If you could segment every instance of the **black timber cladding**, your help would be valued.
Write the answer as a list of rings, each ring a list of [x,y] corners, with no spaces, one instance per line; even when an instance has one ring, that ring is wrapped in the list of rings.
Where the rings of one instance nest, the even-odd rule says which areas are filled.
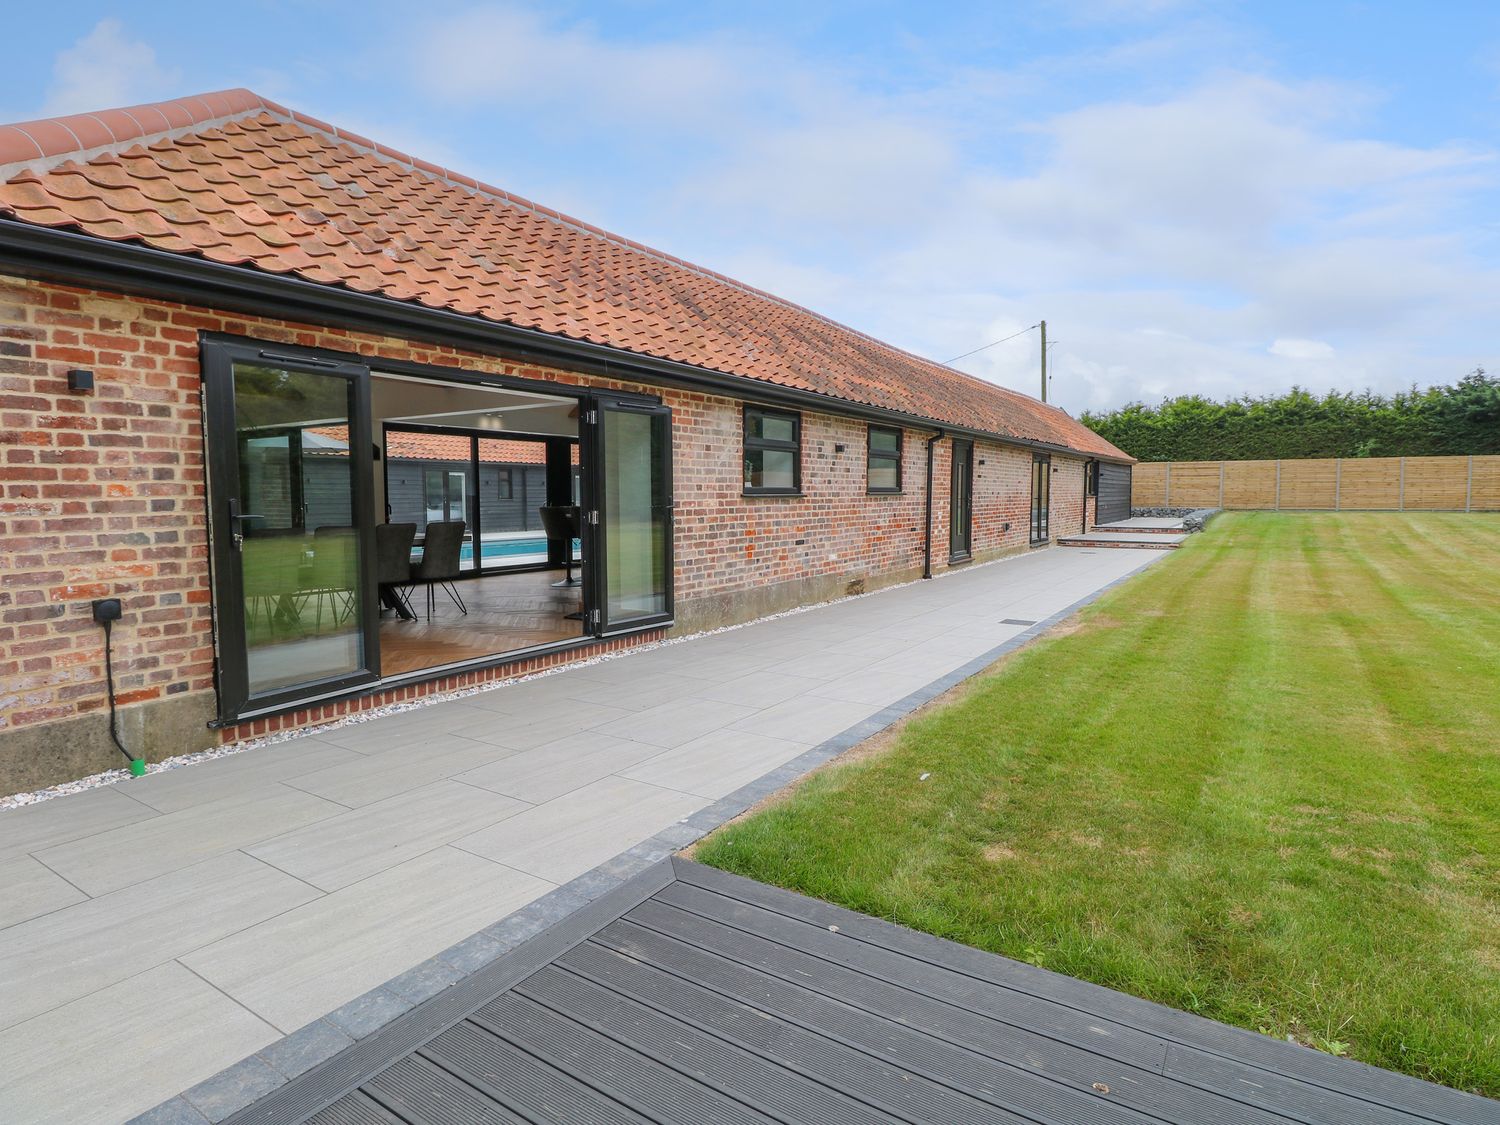
[[[1100,461],[1097,499],[1096,524],[1110,523],[1131,518],[1131,466]]]
[[[1496,1122],[1497,1103],[1216,1023],[674,858],[660,864],[234,1117],[230,1122],[327,1125],[500,1122],[1229,1122]]]

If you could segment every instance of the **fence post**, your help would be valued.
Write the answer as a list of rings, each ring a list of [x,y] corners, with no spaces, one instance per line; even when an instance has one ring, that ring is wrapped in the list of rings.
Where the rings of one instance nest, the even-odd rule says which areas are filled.
[[[1170,507],[1170,490],[1171,468],[1171,462],[1165,463],[1164,486],[1164,507]]]
[[[1335,498],[1334,511],[1341,511],[1341,470],[1342,458],[1335,458]]]
[[[1224,507],[1225,462],[1221,460],[1220,465],[1219,495],[1218,506],[1222,511]]]
[[[1404,511],[1404,499],[1405,477],[1406,459],[1404,456],[1399,459],[1398,469],[1399,473],[1398,496],[1398,511]]]
[[[1466,513],[1472,511],[1472,489],[1473,455],[1469,455],[1467,461],[1466,493],[1465,508]]]
[[[1275,500],[1274,509],[1279,511],[1280,507],[1281,479],[1281,460],[1277,459],[1275,463],[1276,468],[1275,485]]]

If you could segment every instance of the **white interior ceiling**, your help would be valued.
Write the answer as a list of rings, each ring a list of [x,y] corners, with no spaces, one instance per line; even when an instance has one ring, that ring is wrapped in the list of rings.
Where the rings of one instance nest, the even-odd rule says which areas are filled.
[[[578,436],[577,400],[508,389],[446,382],[372,372],[371,391],[373,419],[377,436],[381,423],[409,423],[472,430],[572,437]]]

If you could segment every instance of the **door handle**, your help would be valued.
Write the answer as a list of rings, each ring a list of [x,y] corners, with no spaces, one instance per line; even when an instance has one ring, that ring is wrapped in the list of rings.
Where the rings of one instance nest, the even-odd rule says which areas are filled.
[[[230,498],[227,502],[230,533],[232,546],[235,551],[243,551],[244,535],[242,529],[242,520],[259,518],[258,514],[248,513],[240,513],[239,508],[239,502],[237,498]]]

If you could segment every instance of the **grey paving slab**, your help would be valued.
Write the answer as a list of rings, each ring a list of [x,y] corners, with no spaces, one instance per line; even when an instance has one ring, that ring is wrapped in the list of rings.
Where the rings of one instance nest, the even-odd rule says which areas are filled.
[[[775,671],[779,674],[819,681],[836,679],[867,666],[871,655],[854,651],[835,653],[815,650],[815,645],[806,645],[801,655],[781,660],[776,663]]]
[[[460,774],[455,780],[536,804],[547,802],[611,774],[618,773],[660,752],[660,748],[594,731],[586,731]]]
[[[304,774],[286,783],[295,788],[352,808],[366,805],[411,791],[416,787],[447,778],[514,753],[511,749],[455,734],[438,734],[430,738],[415,739],[407,748],[366,755],[348,754],[350,759],[317,771]]]
[[[734,650],[733,642],[721,640],[718,652],[711,649],[695,656],[685,656],[673,670],[680,675],[702,680],[718,681],[740,676],[767,668],[773,662],[773,658],[767,654]],[[734,634],[724,634],[724,638]]]
[[[519,813],[528,806],[520,800],[444,779],[417,790],[329,818],[248,848],[247,853],[324,891],[332,891],[401,864],[461,836]]]
[[[716,799],[726,795],[808,750],[807,744],[768,736],[750,731],[723,730],[710,733],[674,749],[666,751],[621,771],[621,776],[667,788]]]
[[[0,811],[0,855],[34,851],[155,816],[155,811],[129,797],[121,788],[112,786],[83,791],[20,808]]]
[[[875,706],[894,699],[900,699],[944,672],[958,661],[943,661],[940,665],[899,671],[880,671],[868,670],[820,685],[809,695],[824,699]]]
[[[534,807],[506,821],[455,841],[455,846],[557,883],[566,882],[673,823],[688,816],[709,802],[702,798],[619,777],[607,777],[557,799]]]
[[[440,847],[412,860],[197,949],[181,959],[189,968],[283,1031],[292,1031],[339,1007],[552,889],[550,882],[449,847]]]
[[[413,736],[430,737],[436,733],[450,731],[479,722],[486,717],[483,711],[460,700],[426,705],[405,711],[339,727],[321,728],[315,734],[322,741],[364,753],[376,753],[409,746]]]
[[[750,731],[773,737],[816,744],[867,718],[877,709],[871,705],[830,699],[809,694],[786,701],[730,724],[729,729]]]
[[[0,859],[0,905],[0,929],[52,911],[87,898],[82,891],[29,855],[21,854]]]
[[[766,670],[737,677],[718,683],[707,683],[700,681],[690,693],[696,698],[730,703],[755,708],[768,707],[805,693],[826,681],[806,676],[797,676]]]
[[[637,668],[633,679],[619,682],[597,683],[587,688],[590,702],[633,711],[642,711],[671,702],[703,688],[704,681],[670,671],[653,669],[646,675],[641,674],[644,669]]]
[[[683,744],[755,713],[758,708],[701,699],[680,699],[604,724],[598,728],[601,732],[667,749]]]
[[[320,893],[307,884],[237,851],[185,869],[41,916],[0,931],[0,1026],[10,1026],[137,974],[153,966],[308,902]]]
[[[255,789],[250,796],[219,800],[106,831],[35,853],[38,858],[93,897],[173,871],[344,812],[342,805],[308,794],[278,786],[272,789]]]
[[[163,813],[171,813],[213,801],[243,795],[255,788],[266,788],[340,763],[362,758],[357,752],[324,742],[315,737],[300,737],[282,743],[250,749],[221,758],[151,774],[122,783],[123,791],[130,797]]]
[[[493,715],[486,721],[466,726],[457,732],[474,739],[512,750],[528,750],[633,714],[629,709],[582,701],[553,700],[520,716],[493,721]]]
[[[217,1070],[278,1039],[278,1031],[175,962],[168,962],[0,1033],[0,1121],[38,1125],[78,1125],[83,1122],[119,1122],[145,1110]],[[97,1080],[101,1069],[109,1075],[107,1083]]]

